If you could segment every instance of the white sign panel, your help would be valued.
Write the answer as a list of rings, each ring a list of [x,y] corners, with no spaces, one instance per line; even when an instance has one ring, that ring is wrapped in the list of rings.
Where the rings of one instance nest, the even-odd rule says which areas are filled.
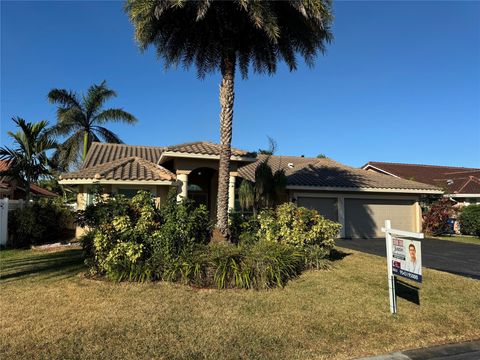
[[[421,246],[421,242],[397,237],[392,237],[392,270],[393,274],[418,282],[422,282]]]

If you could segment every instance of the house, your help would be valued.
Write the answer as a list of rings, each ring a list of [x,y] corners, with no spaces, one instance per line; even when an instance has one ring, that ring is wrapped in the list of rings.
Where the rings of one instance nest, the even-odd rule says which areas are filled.
[[[460,205],[480,204],[480,168],[474,168],[456,167],[412,164],[408,164],[381,162],[367,162],[362,169],[399,178],[413,180],[438,187],[444,190],[444,196],[451,199]]]
[[[298,205],[316,209],[326,217],[343,224],[341,237],[382,237],[381,227],[388,218],[396,228],[412,231],[420,231],[421,223],[420,196],[427,194],[442,194],[441,190],[434,186],[346,166],[327,158],[308,158],[304,157],[256,155],[239,149],[232,149],[229,189],[229,210],[234,211],[238,187],[242,179],[253,181],[256,167],[263,161],[267,161],[274,171],[284,168],[287,178],[285,200],[295,201]],[[214,219],[216,210],[217,184],[220,145],[209,142],[196,142],[165,147],[137,146],[121,144],[93,143],[88,152],[82,167],[77,171],[61,175],[60,184],[78,186],[77,206],[80,210],[92,201],[91,191],[94,184],[102,184],[104,193],[117,193],[131,196],[141,189],[150,191],[156,199],[158,206],[162,204],[171,188],[175,188],[179,199],[185,197],[206,205]]]
[[[4,176],[0,175],[0,198],[8,198],[12,200],[19,200],[25,198],[25,189],[21,186],[20,186],[16,180],[9,176]],[[30,186],[30,192],[33,197],[54,197],[58,196],[58,195],[37,185],[32,183]],[[9,162],[5,160],[0,160],[0,173],[9,169]]]

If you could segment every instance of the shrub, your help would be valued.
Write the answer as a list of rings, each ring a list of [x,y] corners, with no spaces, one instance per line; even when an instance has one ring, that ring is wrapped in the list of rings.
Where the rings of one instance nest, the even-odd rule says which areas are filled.
[[[464,207],[461,211],[459,216],[460,230],[462,234],[471,235],[475,236],[480,237],[480,205],[470,205]]]
[[[94,204],[88,206],[85,211],[79,213],[78,222],[84,226],[88,226],[90,232],[82,238],[82,246],[87,257],[85,262],[89,266],[92,273],[106,274],[110,278],[117,280],[134,277],[143,277],[148,271],[151,277],[163,278],[163,273],[168,270],[172,260],[185,253],[190,254],[197,244],[205,244],[209,241],[210,231],[210,221],[208,212],[204,206],[195,207],[191,202],[185,202],[177,203],[174,195],[170,195],[165,205],[160,210],[155,207],[154,200],[149,192],[140,191],[130,200],[120,195],[104,198],[98,197]]]
[[[9,223],[10,245],[13,247],[28,247],[31,245],[38,245],[63,240],[68,233],[68,225],[73,223],[74,217],[73,212],[55,200],[47,199],[42,199],[23,208],[14,210],[9,213]]]
[[[266,210],[261,212],[258,218],[260,227],[257,234],[260,239],[288,244],[300,248],[308,246],[318,245],[328,252],[334,247],[334,240],[342,225],[326,219],[319,214],[316,210],[312,210],[302,207],[298,207],[292,203],[286,203],[279,206],[274,210]]]
[[[427,213],[423,217],[423,231],[430,235],[439,235],[447,233],[451,231],[448,219],[453,216],[454,213],[452,201],[446,198],[443,198],[438,201],[432,204],[429,209]]]

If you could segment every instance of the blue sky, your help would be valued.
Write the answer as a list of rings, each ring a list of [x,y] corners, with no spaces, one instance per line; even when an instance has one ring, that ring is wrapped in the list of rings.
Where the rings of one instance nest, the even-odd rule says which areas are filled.
[[[253,74],[246,81],[237,76],[233,146],[252,150],[268,147],[267,134],[278,142],[277,154],[315,156],[321,153],[348,165],[360,166],[370,160],[475,167],[480,167],[480,2],[352,2],[335,2],[334,41],[312,70],[303,65],[292,74],[282,65],[272,77]],[[111,125],[112,129],[128,144],[165,145],[200,140],[219,141],[218,73],[198,81],[195,70],[172,69],[165,71],[152,49],[142,54],[135,44],[132,26],[123,12],[121,2],[11,2],[1,1],[1,144],[11,145],[5,132],[12,129],[11,116],[20,116],[29,121],[48,120],[55,123],[55,107],[46,101],[48,90],[56,87],[84,91],[92,84],[105,80],[119,95],[107,105],[122,107],[140,120],[137,126]]]

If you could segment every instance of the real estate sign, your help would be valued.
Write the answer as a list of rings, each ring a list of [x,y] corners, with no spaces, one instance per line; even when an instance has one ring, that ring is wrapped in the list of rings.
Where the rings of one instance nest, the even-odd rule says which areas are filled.
[[[397,237],[392,237],[392,270],[393,274],[418,282],[422,282],[421,246],[421,242]]]

